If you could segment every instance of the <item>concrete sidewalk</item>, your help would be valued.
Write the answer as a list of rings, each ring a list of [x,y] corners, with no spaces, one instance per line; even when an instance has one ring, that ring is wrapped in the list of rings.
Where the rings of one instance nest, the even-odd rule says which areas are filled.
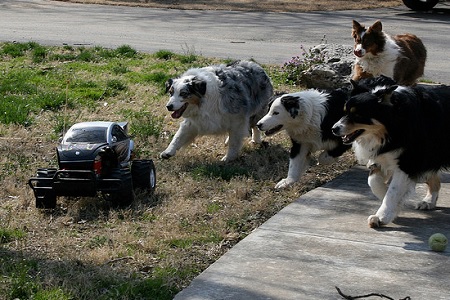
[[[191,285],[176,295],[175,300],[198,299],[309,299],[343,299],[334,287],[339,287],[344,294],[354,297],[374,293],[384,294],[394,299],[402,299],[408,296],[413,300],[450,299],[450,247],[443,253],[432,252],[428,247],[428,236],[439,231],[450,237],[450,174],[444,174],[438,207],[435,211],[418,211],[406,206],[394,223],[380,229],[370,229],[367,224],[367,217],[376,211],[380,203],[371,193],[367,183],[367,169],[357,166],[331,182],[304,195],[281,211],[240,242],[206,270],[192,281]],[[418,194],[424,194],[424,185],[418,185]]]

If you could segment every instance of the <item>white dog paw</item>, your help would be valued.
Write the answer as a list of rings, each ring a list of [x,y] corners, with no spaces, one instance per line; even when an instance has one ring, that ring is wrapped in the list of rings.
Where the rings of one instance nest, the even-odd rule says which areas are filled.
[[[435,209],[436,205],[432,203],[425,201],[421,201],[417,203],[416,202],[415,208],[418,210],[431,210]]]
[[[174,155],[168,152],[165,151],[160,154],[160,158],[164,159],[168,159]]]
[[[222,157],[221,161],[224,162],[230,162],[235,160],[239,157],[237,155],[229,156],[231,155],[226,155]]]
[[[331,156],[325,151],[321,153],[318,158],[319,164],[324,165],[328,165],[334,163],[336,160],[337,159]]]
[[[382,223],[378,216],[374,215],[370,215],[368,219],[368,223],[369,227],[374,228],[376,228],[381,227]]]
[[[251,139],[249,143],[254,144],[262,144],[263,142],[261,138],[257,138],[259,139]]]
[[[283,189],[288,187],[295,183],[295,180],[293,180],[289,178],[285,178],[280,181],[275,185],[275,189]]]

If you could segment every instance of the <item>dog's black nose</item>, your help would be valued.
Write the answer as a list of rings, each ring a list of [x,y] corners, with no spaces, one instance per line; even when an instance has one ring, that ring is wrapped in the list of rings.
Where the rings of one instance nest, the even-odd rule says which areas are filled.
[[[171,103],[170,105],[166,105],[167,110],[169,111],[173,111],[173,106]]]
[[[337,136],[339,136],[339,126],[334,125],[331,130],[332,130],[332,133]]]

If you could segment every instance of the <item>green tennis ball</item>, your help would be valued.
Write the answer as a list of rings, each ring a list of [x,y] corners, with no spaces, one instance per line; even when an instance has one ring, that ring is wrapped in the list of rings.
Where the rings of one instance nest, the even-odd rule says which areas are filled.
[[[441,252],[445,251],[448,241],[446,236],[440,233],[435,233],[429,237],[428,243],[430,248],[434,251]]]

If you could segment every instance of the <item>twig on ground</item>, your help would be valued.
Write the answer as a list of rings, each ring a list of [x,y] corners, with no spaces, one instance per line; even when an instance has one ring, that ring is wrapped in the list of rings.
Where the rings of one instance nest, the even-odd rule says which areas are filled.
[[[385,298],[391,300],[396,300],[386,295],[375,293],[371,293],[366,295],[358,296],[349,296],[342,293],[340,289],[337,286],[335,287],[341,297],[342,296],[344,299],[351,300],[363,298],[367,298],[369,297],[376,296],[381,298]],[[398,300],[411,300],[411,299],[408,295],[407,297]]]

